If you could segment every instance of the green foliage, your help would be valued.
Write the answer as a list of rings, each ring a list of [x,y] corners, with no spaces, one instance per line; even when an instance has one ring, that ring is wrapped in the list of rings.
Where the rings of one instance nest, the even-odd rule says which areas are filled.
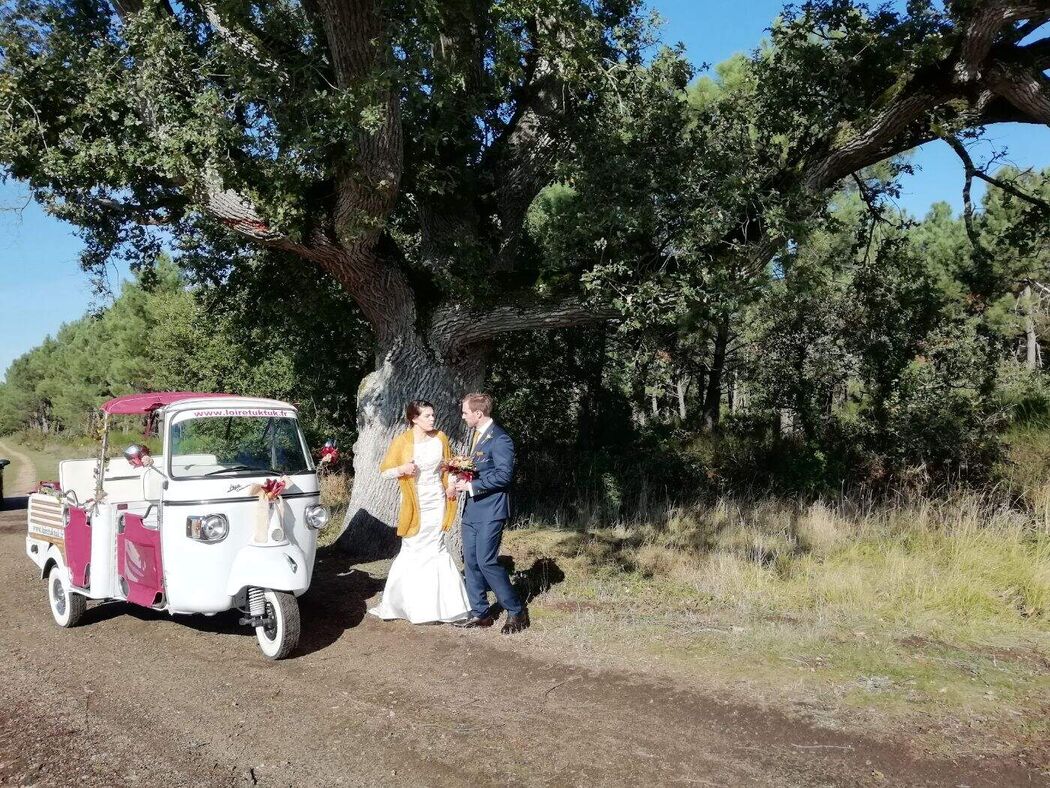
[[[364,326],[347,308],[347,297],[324,276],[303,277],[284,289],[285,297],[275,298],[273,285],[281,270],[279,261],[262,261],[239,272],[229,288],[190,288],[169,261],[161,260],[149,278],[149,288],[140,280],[127,284],[111,306],[96,316],[89,316],[64,326],[56,336],[14,361],[0,387],[0,434],[29,428],[44,432],[89,433],[95,425],[98,405],[110,397],[139,391],[160,390],[221,391],[289,400],[298,405],[312,447],[330,436],[349,444],[353,434],[354,390],[370,359],[371,341]]]
[[[525,440],[523,471],[530,502],[568,509],[573,490],[580,491],[600,520],[615,521],[626,501],[629,509],[639,506],[647,491],[691,494],[735,490],[820,494],[849,484],[880,492],[991,482],[1004,472],[1010,424],[1040,425],[1050,410],[1043,374],[1023,367],[1023,306],[1016,296],[1027,283],[1050,279],[1039,236],[1016,235],[1029,221],[1017,211],[1012,226],[998,206],[1004,195],[992,188],[976,221],[989,248],[994,238],[1000,246],[990,259],[971,246],[962,222],[940,204],[922,221],[890,224],[885,214],[870,213],[855,189],[838,194],[826,216],[814,221],[772,268],[739,290],[712,265],[704,271],[720,300],[706,307],[698,301],[660,311],[660,301],[639,289],[633,316],[605,334],[573,332],[571,344],[556,336],[508,345],[492,374],[505,418]],[[737,398],[714,434],[704,435],[705,382],[712,359],[712,327],[719,316],[730,320],[733,334],[727,364]],[[554,248],[568,236],[555,231],[561,216],[586,210],[578,188],[550,189],[535,209],[532,230]],[[991,289],[978,293],[976,271],[992,261]],[[595,437],[591,401],[613,433]],[[1050,176],[1028,177],[1026,191],[1037,195]],[[1038,341],[1046,342],[1045,319],[1037,316]],[[692,275],[670,263],[667,278]],[[683,402],[677,402],[676,385],[689,383]],[[725,385],[717,393],[730,406]],[[574,458],[563,469],[559,457]]]
[[[530,501],[567,501],[581,489],[592,492],[591,510],[613,520],[654,493],[692,495],[709,489],[771,487],[810,493],[853,483],[880,487],[987,479],[1005,425],[1044,412],[1044,383],[1036,371],[1019,384],[1020,344],[1044,341],[1050,326],[1042,301],[1050,280],[1045,208],[1016,193],[1050,196],[1048,173],[998,172],[1010,188],[993,188],[967,224],[939,204],[923,222],[894,221],[887,200],[908,160],[890,157],[835,188],[813,174],[836,146],[862,132],[918,75],[943,69],[960,42],[972,4],[912,0],[901,11],[840,0],[815,0],[784,10],[758,52],[729,59],[700,79],[679,49],[657,47],[653,23],[638,0],[396,0],[359,23],[377,25],[354,75],[340,68],[323,22],[297,1],[199,5],[150,2],[122,19],[98,1],[10,0],[0,11],[0,157],[6,175],[29,181],[35,197],[86,234],[85,266],[97,271],[114,257],[128,258],[139,275],[104,312],[72,323],[12,365],[0,390],[0,430],[91,432],[98,402],[129,390],[189,388],[272,396],[300,404],[312,441],[331,433],[347,444],[355,429],[353,393],[375,361],[374,344],[349,295],[311,267],[348,240],[374,235],[377,270],[394,270],[416,324],[398,331],[422,334],[437,304],[515,303],[582,289],[620,317],[611,327],[502,339],[490,377],[505,420],[521,441],[521,485]],[[256,251],[208,211],[208,195],[227,197],[242,193],[283,241]],[[956,103],[944,102],[877,151],[900,150],[935,133],[974,137]],[[397,101],[394,162],[374,150]],[[506,184],[532,179],[546,188],[508,208]],[[344,275],[344,286],[371,300],[384,283]],[[309,248],[310,265],[273,248]],[[468,340],[454,351],[489,356]],[[157,253],[174,245],[178,268]]]

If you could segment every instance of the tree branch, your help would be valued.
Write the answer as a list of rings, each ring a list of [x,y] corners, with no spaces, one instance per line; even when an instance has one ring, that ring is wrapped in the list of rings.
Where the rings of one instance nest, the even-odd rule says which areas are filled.
[[[481,168],[493,173],[498,184],[495,196],[502,234],[494,270],[509,270],[513,268],[513,256],[528,209],[536,195],[550,182],[551,166],[556,154],[557,141],[550,128],[552,122],[565,111],[564,86],[558,78],[553,65],[544,55],[542,49],[541,24],[552,27],[558,23],[554,20],[542,21],[533,17],[528,27],[531,50],[526,54],[523,81],[513,95],[517,102],[514,112],[502,134],[487,151]]]
[[[962,43],[959,60],[956,64],[956,76],[962,82],[971,82],[980,76],[982,68],[995,40],[1006,26],[1020,20],[1033,20],[1044,16],[1048,11],[1046,3],[1035,0],[1028,2],[1016,2],[1016,0],[994,0],[979,7],[967,24]]]
[[[365,251],[374,248],[397,199],[403,167],[403,144],[399,97],[390,70],[392,55],[388,39],[388,22],[382,0],[318,0],[338,87],[355,95],[363,111],[355,126],[353,163],[342,166],[338,179],[334,220],[337,237],[347,249]],[[374,121],[365,120],[366,111],[376,116]]]
[[[1050,211],[1050,203],[1038,197],[1026,193],[1008,182],[988,174],[983,170],[977,168],[965,147],[958,138],[946,134],[941,137],[953,150],[963,163],[965,173],[971,178],[976,177],[1029,204]]]
[[[173,185],[184,192],[195,195],[204,213],[235,233],[257,244],[285,251],[315,263],[335,277],[345,287],[375,329],[379,341],[386,342],[415,324],[415,297],[402,271],[377,250],[383,226],[396,199],[401,163],[400,153],[401,135],[397,95],[381,77],[382,65],[389,52],[379,0],[318,0],[309,4],[308,14],[321,14],[340,88],[360,91],[361,98],[369,98],[385,113],[378,127],[360,123],[354,161],[343,165],[338,181],[334,219],[325,220],[305,241],[296,241],[273,229],[247,196],[226,187],[219,175],[207,164],[201,179],[183,179]],[[206,2],[201,7],[214,30],[242,54],[264,65],[270,61],[253,42],[225,24],[216,9]],[[142,0],[110,0],[121,20],[144,9]]]
[[[805,187],[813,193],[822,192],[850,174],[913,146],[913,138],[903,133],[917,120],[930,110],[946,102],[951,96],[918,89],[914,94],[899,97],[870,123],[868,128],[847,142],[828,153],[824,159],[813,167],[805,178]],[[904,144],[893,145],[893,140],[900,140]]]
[[[570,296],[559,301],[524,305],[504,305],[485,310],[472,309],[461,305],[451,305],[435,313],[431,323],[430,335],[434,346],[446,352],[495,339],[513,331],[550,329],[579,326],[604,322],[616,316],[613,308],[594,305],[577,296]]]
[[[201,2],[201,8],[213,30],[237,52],[262,67],[279,74],[282,82],[287,81],[287,75],[284,68],[275,60],[263,54],[257,41],[258,37],[254,32],[236,31],[222,19],[216,6],[213,2]]]
[[[974,221],[975,212],[971,196],[973,180],[978,171],[965,148],[959,140],[949,135],[943,135],[943,139],[955,152],[963,163],[965,180],[962,195],[964,207],[964,223],[967,236],[978,257],[984,259],[988,258],[988,253],[981,243]]]
[[[1008,63],[997,63],[989,72],[987,81],[994,91],[1005,98],[1019,110],[1043,124],[1050,125],[1050,81],[1042,73],[1029,71]]]
[[[1050,37],[1034,41],[1027,45],[1022,47],[1015,47],[1013,51],[1016,53],[1018,61],[1027,60],[1031,68],[1035,71],[1041,72],[1050,68]]]
[[[175,216],[159,212],[172,210],[175,206],[163,204],[144,205],[102,197],[84,199],[85,203],[96,207],[101,210],[115,214],[125,221],[129,221],[142,226],[168,226],[177,220]]]

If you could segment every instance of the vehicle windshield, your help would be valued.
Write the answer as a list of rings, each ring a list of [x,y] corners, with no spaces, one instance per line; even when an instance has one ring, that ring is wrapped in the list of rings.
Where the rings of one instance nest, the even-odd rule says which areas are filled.
[[[172,424],[169,443],[171,478],[225,477],[284,474],[290,475],[312,472],[314,468],[296,418],[289,411],[273,411],[282,415],[237,415],[233,412],[212,411],[203,416],[190,415]]]

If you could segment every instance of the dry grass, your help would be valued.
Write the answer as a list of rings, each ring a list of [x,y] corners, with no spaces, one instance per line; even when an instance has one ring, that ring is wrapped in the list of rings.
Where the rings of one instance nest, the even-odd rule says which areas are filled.
[[[1022,512],[981,497],[962,496],[944,500],[885,506],[846,500],[799,505],[777,500],[741,501],[726,498],[707,506],[669,506],[650,520],[588,531],[531,527],[507,533],[505,548],[525,570],[540,558],[552,558],[567,577],[533,601],[537,645],[593,663],[627,664],[641,670],[689,678],[716,690],[743,691],[756,700],[805,705],[810,712],[836,719],[853,714],[873,725],[920,715],[944,743],[957,735],[976,736],[962,720],[978,719],[985,746],[1022,747],[1046,738],[1045,713],[1050,701],[1050,539],[1045,508]]]
[[[795,505],[777,500],[746,502],[723,499],[710,506],[668,507],[661,518],[647,523],[625,523],[613,528],[560,533],[560,553],[586,559],[589,575],[611,567],[660,583],[674,583],[681,605],[700,598],[752,615],[801,615],[846,621],[875,617],[909,626],[949,627],[956,633],[978,624],[981,632],[1045,629],[1050,610],[1050,533],[1042,509],[1028,514],[975,497],[962,496],[944,501],[920,501],[912,505],[886,507],[842,501]]]
[[[334,543],[342,527],[342,523],[350,500],[352,477],[349,473],[343,472],[320,474],[318,478],[321,503],[329,508],[331,516],[329,526],[322,531],[319,536],[319,545],[324,546]]]

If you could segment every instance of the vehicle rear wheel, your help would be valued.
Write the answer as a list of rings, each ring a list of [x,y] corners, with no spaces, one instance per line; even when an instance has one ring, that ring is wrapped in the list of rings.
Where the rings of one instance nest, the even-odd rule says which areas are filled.
[[[86,598],[82,595],[71,591],[68,568],[56,564],[51,570],[47,577],[49,605],[55,621],[60,627],[68,628],[76,626],[86,610]]]
[[[292,593],[272,590],[265,590],[265,614],[270,619],[267,625],[256,627],[256,635],[261,650],[267,658],[275,660],[287,657],[297,645],[301,631],[300,614],[297,600]]]

